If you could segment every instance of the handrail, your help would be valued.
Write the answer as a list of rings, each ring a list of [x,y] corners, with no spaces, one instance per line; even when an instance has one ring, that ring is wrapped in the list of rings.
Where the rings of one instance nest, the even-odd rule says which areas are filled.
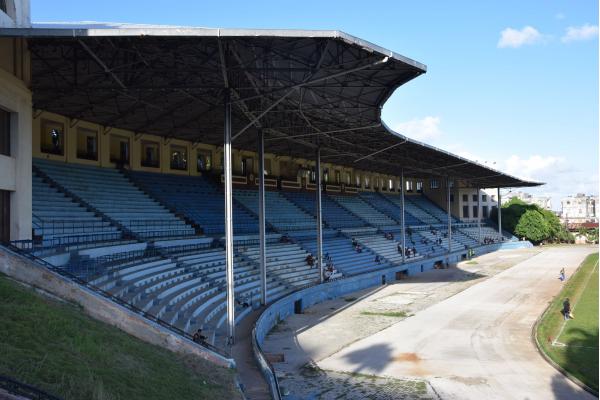
[[[0,389],[4,389],[9,393],[18,396],[27,397],[25,398],[36,400],[63,400],[55,395],[52,395],[35,387],[16,380],[12,378],[0,375]]]
[[[78,284],[87,288],[100,295],[157,324],[185,338],[193,341],[192,335],[149,313],[100,288],[77,276],[67,271],[63,268],[55,266],[47,261],[40,258],[29,252],[25,252],[9,243],[4,245],[18,254],[22,255],[56,273]],[[199,345],[220,355],[226,358],[230,358],[230,354],[224,350],[205,342],[201,343],[194,342]]]

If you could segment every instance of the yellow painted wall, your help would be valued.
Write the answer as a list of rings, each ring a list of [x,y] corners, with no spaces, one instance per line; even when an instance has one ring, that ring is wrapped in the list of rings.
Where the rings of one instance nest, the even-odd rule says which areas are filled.
[[[90,122],[70,119],[64,116],[40,110],[34,110],[33,127],[33,157],[105,167],[116,167],[110,160],[111,144],[114,152],[118,152],[117,138],[124,138],[130,142],[130,168],[134,170],[185,175],[199,175],[197,168],[198,151],[209,151],[212,157],[212,170],[219,170],[222,163],[223,151],[222,147],[176,139],[167,139],[151,134],[135,134],[131,131],[110,127],[104,127]],[[357,175],[360,176],[361,183],[360,188],[366,191],[374,191],[376,179],[381,179],[383,185],[387,185],[388,178],[398,182],[400,178],[396,176],[380,174],[367,171],[357,170],[351,167],[322,162],[322,170],[329,168],[329,183],[334,184],[336,170],[340,172],[340,183],[345,183],[345,176],[346,172],[350,173],[351,185],[355,184]],[[62,124],[64,131],[65,155],[46,154],[41,151],[41,134],[42,124],[44,120],[56,122]],[[98,132],[98,161],[77,158],[77,131],[79,127]],[[271,168],[270,175],[279,176],[284,172],[280,168],[282,162],[291,163],[289,168],[295,168],[293,164],[307,168],[312,168],[315,164],[314,160],[265,153],[265,164],[270,160]],[[160,155],[160,168],[146,167],[141,166],[143,142],[152,142],[158,144]],[[242,158],[253,158],[253,174],[258,177],[258,154],[252,151],[232,149],[234,175],[241,171]],[[173,146],[183,147],[187,154],[187,170],[183,171],[170,168],[170,155]],[[370,188],[365,187],[365,177],[370,178]]]

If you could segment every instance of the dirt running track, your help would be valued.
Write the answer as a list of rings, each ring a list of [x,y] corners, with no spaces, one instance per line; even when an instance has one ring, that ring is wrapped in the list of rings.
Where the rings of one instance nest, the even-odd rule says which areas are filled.
[[[324,369],[397,377],[417,377],[429,380],[442,399],[596,399],[559,373],[539,355],[531,339],[532,326],[552,298],[562,288],[557,276],[560,267],[565,267],[569,276],[593,249],[589,247],[562,247],[548,249],[483,282],[426,309],[372,336],[356,342],[318,363]]]

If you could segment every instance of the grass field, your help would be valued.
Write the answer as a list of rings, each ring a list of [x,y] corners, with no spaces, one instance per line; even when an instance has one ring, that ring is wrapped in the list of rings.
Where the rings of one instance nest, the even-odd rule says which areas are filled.
[[[135,399],[239,399],[233,384],[233,371],[218,367],[195,357],[178,355],[159,347],[147,344],[114,328],[86,316],[81,309],[73,305],[49,299],[0,275],[0,375],[5,375],[35,386],[52,394],[68,399],[88,399],[92,400]]]
[[[598,391],[598,281],[598,253],[587,257],[573,276],[567,280],[563,289],[551,304],[546,314],[539,323],[536,335],[543,351],[554,361],[569,373],[593,389]],[[571,300],[574,319],[564,322],[561,312],[563,300],[567,297]]]

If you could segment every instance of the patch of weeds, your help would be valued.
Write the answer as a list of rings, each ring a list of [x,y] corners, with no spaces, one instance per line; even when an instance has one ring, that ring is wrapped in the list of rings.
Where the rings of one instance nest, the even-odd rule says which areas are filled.
[[[407,316],[407,313],[404,311],[399,311],[395,312],[391,311],[387,312],[379,312],[363,311],[359,314],[369,316],[382,316],[391,317],[402,318]]]
[[[473,260],[469,261],[465,264],[470,265],[477,265],[478,263],[477,261]]]
[[[313,363],[307,363],[300,368],[300,373],[302,376],[311,378],[320,376],[323,372],[322,369]]]
[[[345,299],[344,297],[344,301],[348,302],[352,302],[356,300],[356,297],[346,297]]]

